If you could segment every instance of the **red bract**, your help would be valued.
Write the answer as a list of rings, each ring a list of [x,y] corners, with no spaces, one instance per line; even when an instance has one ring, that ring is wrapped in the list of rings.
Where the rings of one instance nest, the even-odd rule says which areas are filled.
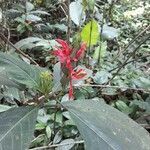
[[[66,63],[68,59],[69,61],[70,59],[70,55],[72,50],[71,49],[68,44],[64,41],[60,39],[55,40],[60,44],[60,47],[57,47],[57,49],[53,51],[53,54],[58,57],[59,61],[62,63]]]
[[[72,52],[73,54],[73,50],[67,43],[67,42],[60,39],[55,40],[60,44],[60,47],[56,47],[56,50],[53,51],[53,54],[58,57],[59,61],[62,63],[66,64],[66,67],[69,69],[68,67],[71,65],[68,63],[78,61],[83,55],[84,53],[86,48],[86,44],[83,43],[81,46],[81,48],[76,52],[75,56],[71,56]]]
[[[79,80],[85,77],[87,74],[83,69],[81,69],[74,71],[73,69],[70,75],[71,76],[70,81],[69,94],[69,98],[72,99],[73,99],[73,89],[72,80]]]
[[[71,74],[72,79],[77,80],[84,78],[87,74],[83,69],[80,69],[76,71],[72,71],[72,76]]]
[[[81,48],[77,51],[76,56],[76,57],[79,61],[79,57],[80,59],[84,54],[86,48],[86,44],[84,43],[82,43]]]
[[[75,62],[76,62],[82,57],[83,57],[86,47],[86,45],[84,43],[82,44],[80,49],[74,54],[74,49],[67,44],[67,42],[60,39],[55,40],[60,44],[60,46],[55,48],[57,49],[53,51],[53,54],[58,57],[59,60],[63,67],[64,65],[68,70],[68,77],[70,81],[69,82],[70,86],[69,87],[69,97],[70,99],[73,98],[73,90],[72,79],[79,80],[77,79],[82,79],[86,74],[86,73],[83,69],[77,70],[79,71],[74,71],[72,63]]]

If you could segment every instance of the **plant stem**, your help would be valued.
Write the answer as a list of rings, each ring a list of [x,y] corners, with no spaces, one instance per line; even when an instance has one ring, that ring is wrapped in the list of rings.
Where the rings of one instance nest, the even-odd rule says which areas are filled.
[[[70,4],[70,0],[67,0],[67,4],[68,12],[68,19],[67,17],[68,21],[67,20],[68,24],[67,35],[67,41],[69,44],[70,39],[71,29],[71,24],[70,11],[70,7],[69,9]]]
[[[128,87],[114,86],[108,85],[104,85],[90,84],[83,84],[80,86],[74,86],[77,87],[91,87],[104,88],[108,88],[121,89],[132,90],[137,91],[141,91],[147,93],[149,93],[150,91],[150,89],[136,88]]]
[[[133,38],[125,48],[123,51],[126,52],[126,51],[138,38],[144,33],[148,30],[149,30],[150,26],[149,24],[148,26],[138,33],[135,37],[136,38]]]
[[[30,149],[28,150],[42,150],[46,149],[53,148],[61,146],[69,145],[74,144],[81,144],[85,142],[82,140],[80,141],[71,142],[69,143],[57,144],[46,146],[39,147]]]
[[[98,59],[98,63],[100,69],[101,66],[101,55],[102,41],[102,35],[104,22],[104,14],[105,10],[103,10],[102,23],[101,24],[100,37],[100,43],[99,48]]]

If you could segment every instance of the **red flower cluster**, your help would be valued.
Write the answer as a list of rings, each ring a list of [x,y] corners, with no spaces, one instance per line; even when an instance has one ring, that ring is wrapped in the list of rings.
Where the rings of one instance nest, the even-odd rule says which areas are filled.
[[[74,53],[72,48],[67,44],[67,42],[60,39],[55,40],[60,44],[60,47],[57,47],[56,50],[53,51],[53,54],[58,57],[59,60],[61,64],[66,67],[68,71],[69,85],[70,85],[69,90],[69,97],[70,99],[73,98],[73,87],[72,80],[76,80],[81,79],[84,77],[85,77],[86,73],[83,69],[80,69],[75,71],[72,64],[73,62],[77,62],[84,54],[86,48],[86,44],[82,44],[80,48],[74,55],[73,57],[73,53]]]

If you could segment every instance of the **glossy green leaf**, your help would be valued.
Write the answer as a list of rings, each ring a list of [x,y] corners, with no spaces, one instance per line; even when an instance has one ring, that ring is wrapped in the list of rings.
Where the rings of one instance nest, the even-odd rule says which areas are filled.
[[[88,47],[89,45],[93,45],[97,44],[97,43],[99,36],[99,26],[97,21],[93,20],[89,22],[84,26],[84,28],[82,30],[81,35],[82,41],[86,43],[87,43]]]
[[[62,104],[68,109],[78,128],[82,136],[85,141],[85,146],[86,150],[101,150],[99,149],[106,150],[149,150],[150,146],[150,137],[148,132],[143,128],[127,116],[116,109],[104,103],[99,101],[87,100],[84,100],[80,101],[66,102]]]
[[[37,114],[37,108],[31,107],[20,107],[18,108],[13,108],[8,110],[8,111],[1,113],[0,114],[0,149],[3,150],[24,150],[28,148],[31,141],[31,139],[33,135],[35,125]]]
[[[24,47],[27,48],[28,48],[30,44],[32,44],[42,41],[46,41],[42,39],[37,37],[29,37],[24,39],[23,39],[16,43],[15,46],[16,47],[19,49],[23,49]],[[12,48],[11,50],[14,51],[16,50]]]
[[[2,73],[8,75],[5,78],[5,79],[7,82],[7,79],[11,81],[14,86],[18,84],[24,85],[28,87],[32,88],[36,86],[37,86],[39,78],[39,74],[41,73],[42,69],[39,67],[35,67],[37,66],[30,65],[14,56],[10,55],[11,54],[0,53],[0,69]],[[3,82],[5,86],[10,84],[6,82],[6,83],[6,84],[2,81],[0,80],[0,82]],[[2,76],[1,78],[3,79],[4,77]]]

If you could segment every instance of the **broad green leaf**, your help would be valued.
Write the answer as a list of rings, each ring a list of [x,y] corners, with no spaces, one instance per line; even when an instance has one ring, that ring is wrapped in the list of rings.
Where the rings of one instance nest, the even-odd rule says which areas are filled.
[[[85,9],[88,5],[88,10],[89,8],[92,12],[94,10],[95,2],[95,0],[82,0],[82,3]]]
[[[19,24],[17,27],[17,31],[21,33],[22,33],[26,31],[25,24]]]
[[[86,150],[101,150],[99,149],[106,150],[149,150],[150,148],[150,137],[148,132],[143,128],[127,116],[116,109],[104,103],[99,101],[87,100],[81,100],[83,101],[79,101],[67,102],[63,103],[64,107],[69,110],[69,111],[77,126],[82,136],[85,141],[85,146]]]
[[[53,142],[54,144],[59,143],[62,139],[62,132],[59,130],[56,134],[53,140]]]
[[[23,13],[25,13],[25,6],[22,5],[18,3],[16,3],[13,5],[13,9],[15,9]]]
[[[101,42],[100,45],[101,43],[101,48],[99,45],[95,50],[95,51],[93,55],[93,58],[97,60],[100,58],[100,59],[104,57],[106,52],[107,47],[107,43],[105,42]]]
[[[109,81],[109,77],[110,79],[112,75],[110,75],[112,74],[107,71],[103,70],[98,72],[97,72],[93,78],[94,82],[98,84],[103,84],[108,82]]]
[[[45,11],[39,10],[34,10],[36,11],[31,11],[30,14],[38,14],[47,15],[51,15]]]
[[[55,64],[53,68],[54,72],[53,70],[53,85],[54,83],[53,90],[54,92],[59,91],[62,89],[61,84],[61,77],[62,79],[61,72],[61,65],[59,62]]]
[[[88,2],[87,4],[87,0],[82,0],[82,4],[85,10],[85,7],[86,9]]]
[[[32,10],[34,9],[34,5],[32,3],[28,2],[26,2],[26,12],[28,13]]]
[[[36,138],[31,141],[30,147],[37,147],[37,145],[39,145],[45,141],[46,137],[46,135],[45,134],[41,134],[36,137]]]
[[[51,129],[48,125],[46,128],[46,134],[48,138],[50,138],[52,133]]]
[[[31,107],[18,107],[20,108],[15,108],[9,109],[9,110],[2,113],[0,113],[0,149],[3,150],[24,150],[28,148],[31,141],[31,139],[33,135],[35,125],[37,114],[37,108]]]
[[[37,123],[35,127],[35,130],[41,130],[45,129],[46,125],[46,124],[41,123]]]
[[[25,47],[28,48],[29,45],[35,43],[42,41],[43,39],[36,37],[30,37],[23,39],[16,43],[15,46],[16,47],[19,49],[21,49]],[[14,52],[14,49],[10,49],[13,50]]]
[[[27,86],[28,87],[33,88],[37,86],[39,80],[39,76],[42,70],[40,67],[35,67],[37,66],[30,65],[23,61],[22,61],[16,57],[9,54],[1,53],[0,54],[0,70],[2,70],[2,73],[7,75],[8,78],[5,78],[5,80],[11,80],[14,84],[15,86],[15,83]],[[0,82],[4,82],[2,81],[0,80]],[[10,85],[8,84],[6,83],[6,85]],[[1,80],[1,76],[0,78]],[[3,80],[3,77],[2,78]]]
[[[116,95],[117,93],[117,89],[115,88],[103,88],[101,92],[102,95]]]
[[[36,15],[31,14],[26,16],[26,20],[33,22],[41,21],[42,20],[41,17],[36,16]]]
[[[59,44],[54,40],[46,40],[41,38],[35,37],[30,37],[23,39],[16,43],[15,46],[16,47],[19,49],[24,49],[22,50],[27,49],[31,49],[37,47],[43,47],[43,49],[39,48],[42,50],[53,49],[51,48],[57,45],[55,44]],[[13,49],[12,47],[11,51],[15,51],[14,47]]]
[[[116,37],[118,37],[118,32],[119,30],[113,27],[107,26],[109,25],[104,25],[103,27],[102,36],[107,39],[111,40],[115,38]]]
[[[5,105],[1,105],[0,103],[0,113],[5,111],[11,108],[12,107]]]
[[[47,23],[47,28],[49,28],[51,30],[57,29],[58,30],[65,32],[67,31],[67,26],[63,24],[52,24],[54,25]],[[58,44],[54,39],[54,45],[57,45]],[[51,41],[52,41],[52,40],[51,39]]]
[[[88,5],[90,10],[92,10],[93,12],[95,4],[95,0],[87,0]]]
[[[51,115],[47,114],[46,113],[44,109],[40,109],[38,112],[37,122],[38,120],[38,122],[46,125],[48,121],[49,120],[50,120]]]
[[[134,84],[138,87],[143,88],[149,90],[150,90],[150,79],[148,76],[147,78],[143,77],[139,77],[135,78],[132,80]]]
[[[16,13],[20,13],[20,11],[15,9],[10,9],[6,12],[8,13],[12,13],[10,14]]]
[[[19,89],[13,87],[11,88],[6,88],[8,89],[3,92],[4,96],[10,98],[8,99],[14,100],[12,99],[20,100],[20,96]]]
[[[146,101],[134,100],[133,100],[131,104],[134,105],[136,105],[140,108],[146,110],[147,113],[150,113],[150,102]]]
[[[85,20],[85,16],[86,18],[85,13],[83,10],[83,7],[81,3],[77,1],[75,2],[70,3],[69,7],[70,11],[70,15],[71,19],[75,24],[79,26],[80,24],[81,26],[81,22],[82,24]]]
[[[1,70],[0,71],[0,85],[4,85],[12,87],[15,87],[20,89],[21,87],[21,85],[15,81],[14,81],[8,76],[6,72],[4,72]],[[1,67],[1,66],[0,64],[0,69],[3,69]]]
[[[75,140],[73,139],[67,139],[63,140],[60,144],[61,145],[57,147],[56,150],[71,150],[71,149],[75,144]]]
[[[131,108],[124,102],[120,100],[119,100],[115,103],[117,107],[121,112],[122,112],[128,115],[129,114],[132,112],[132,108]]]
[[[97,44],[97,43],[99,36],[99,27],[98,22],[93,19],[93,20],[86,24],[82,30],[81,33],[81,37],[83,42],[87,43],[88,47],[89,45],[93,45]]]

